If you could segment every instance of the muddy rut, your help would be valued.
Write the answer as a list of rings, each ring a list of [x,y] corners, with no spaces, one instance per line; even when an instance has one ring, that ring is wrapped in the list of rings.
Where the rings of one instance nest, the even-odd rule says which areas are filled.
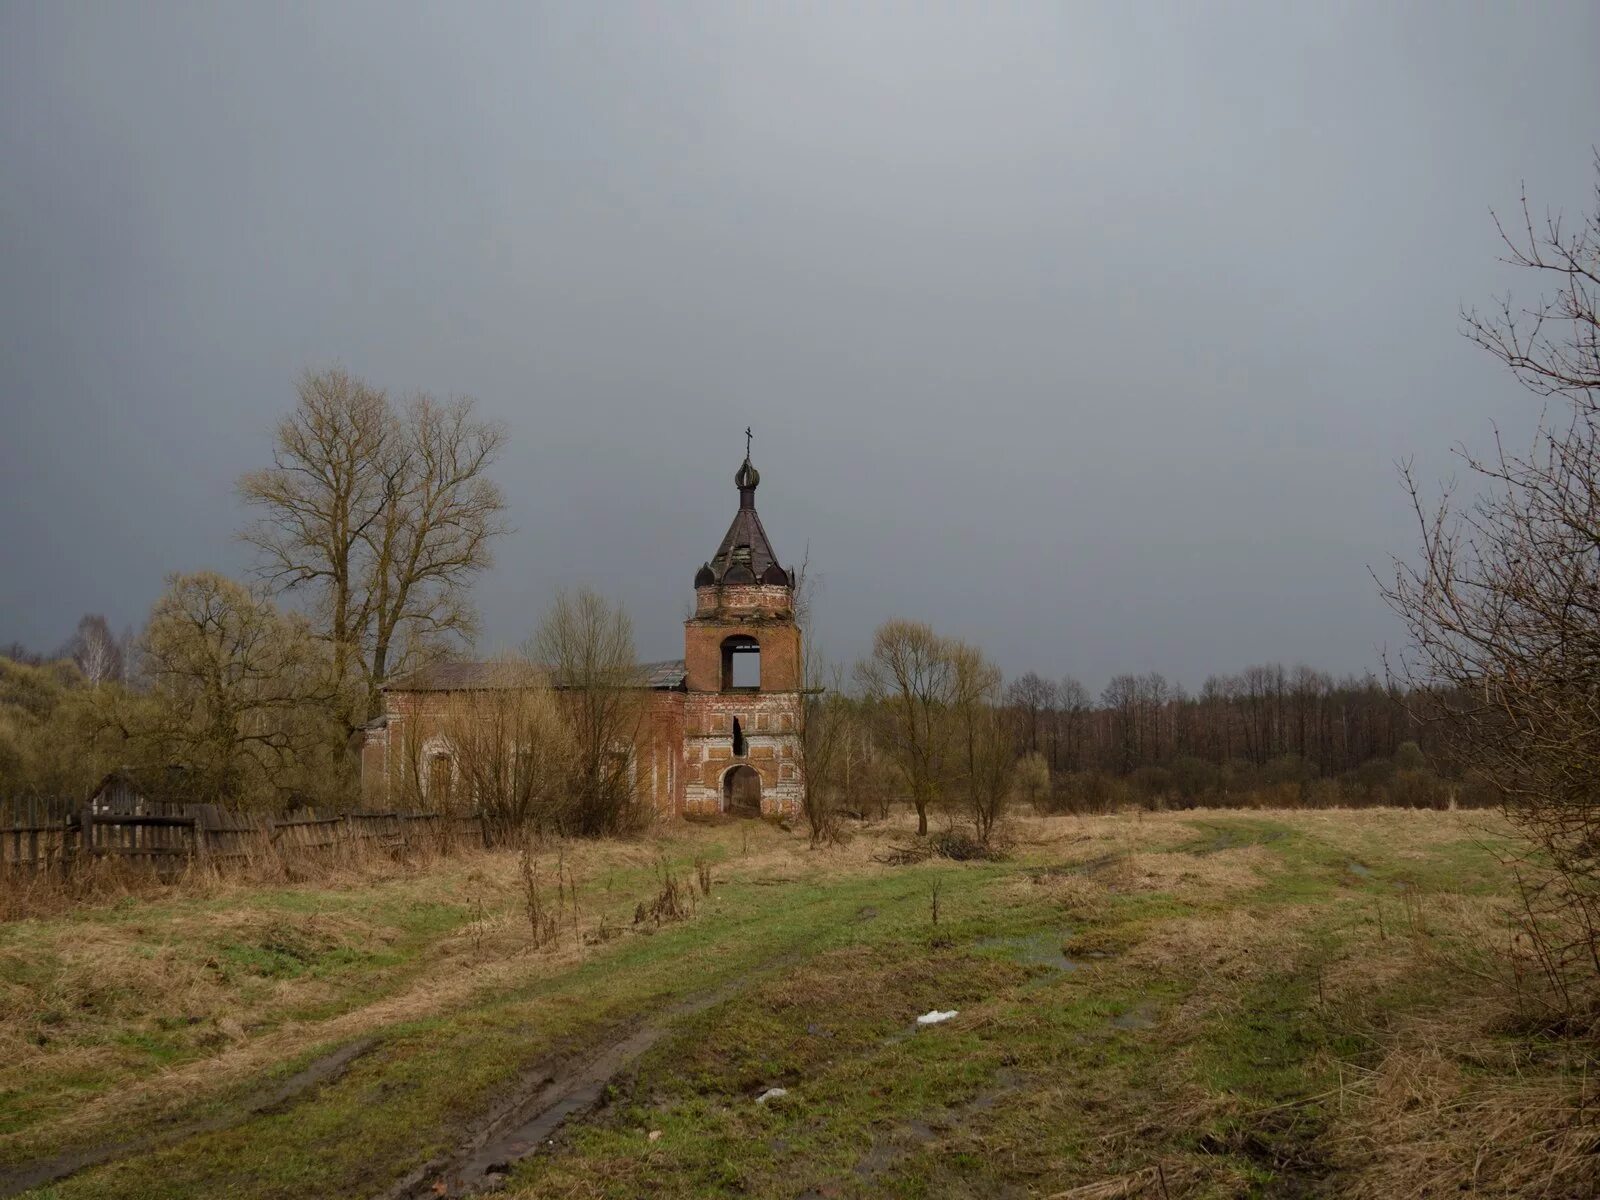
[[[374,1049],[379,1039],[366,1036],[316,1060],[278,1084],[252,1092],[232,1112],[201,1121],[187,1123],[167,1131],[125,1141],[78,1149],[17,1167],[0,1169],[0,1197],[9,1197],[58,1181],[88,1168],[176,1144],[193,1137],[230,1128],[250,1118],[279,1111],[307,1093],[342,1076],[352,1062]]]
[[[764,962],[723,985],[694,995],[644,1018],[628,1032],[581,1057],[536,1067],[524,1073],[510,1100],[476,1123],[455,1149],[416,1168],[380,1196],[378,1200],[419,1200],[426,1197],[465,1197],[497,1185],[515,1163],[540,1149],[568,1119],[586,1114],[598,1106],[609,1084],[673,1031],[677,1022],[733,999],[760,980],[806,960],[815,950],[808,944]],[[874,920],[878,910],[869,907],[857,911],[856,924]]]
[[[706,1010],[731,999],[750,985],[753,976],[745,976],[713,991],[703,993],[657,1013],[625,1035],[580,1059],[557,1066],[540,1066],[523,1075],[515,1097],[485,1119],[453,1151],[412,1171],[382,1196],[384,1200],[466,1196],[498,1183],[512,1165],[544,1145],[565,1121],[596,1108],[610,1082],[670,1033],[675,1021]]]
[[[546,1061],[522,1073],[505,1102],[465,1128],[455,1148],[416,1168],[379,1195],[381,1200],[467,1196],[495,1186],[514,1164],[544,1145],[567,1119],[589,1112],[599,1104],[608,1085],[673,1030],[677,1022],[728,1001],[761,980],[806,960],[817,950],[814,939],[756,965],[726,983],[637,1018],[618,1036],[569,1059]],[[380,1045],[381,1034],[350,1042],[276,1084],[252,1092],[217,1116],[121,1141],[67,1151],[53,1157],[0,1170],[0,1200],[59,1181],[87,1169],[179,1144],[190,1138],[229,1129],[256,1117],[282,1111],[322,1086],[339,1080],[351,1064]],[[876,908],[862,908],[854,917],[855,924],[871,921],[878,915]]]

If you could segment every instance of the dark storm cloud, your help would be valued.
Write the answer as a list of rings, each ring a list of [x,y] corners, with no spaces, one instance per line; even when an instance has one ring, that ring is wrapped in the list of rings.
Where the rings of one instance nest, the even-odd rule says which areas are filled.
[[[834,656],[854,655],[882,617],[915,616],[983,643],[1009,671],[1076,672],[1097,687],[1111,671],[1159,669],[1186,682],[1267,657],[1364,670],[1395,633],[1365,569],[1411,546],[1394,460],[1415,453],[1427,475],[1449,471],[1448,444],[1527,424],[1533,404],[1458,336],[1455,310],[1505,285],[1486,209],[1512,205],[1522,178],[1540,203],[1580,208],[1600,127],[1600,8],[1580,0],[1539,5],[994,6],[173,6],[5,4],[0,10],[0,458],[8,518],[0,528],[0,637],[54,645],[86,609],[138,622],[168,570],[245,568],[231,481],[261,460],[300,368],[338,362],[390,389],[469,393],[512,429],[499,471],[516,529],[478,589],[487,646],[517,642],[559,585],[587,582],[628,601],[647,657],[675,653],[691,579],[730,519],[744,425],[755,426],[763,516],[781,555],[822,573],[821,638]]]

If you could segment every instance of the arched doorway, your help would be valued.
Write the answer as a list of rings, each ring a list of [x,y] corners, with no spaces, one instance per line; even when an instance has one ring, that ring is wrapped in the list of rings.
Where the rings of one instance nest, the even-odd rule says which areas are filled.
[[[728,771],[723,780],[723,810],[728,813],[745,816],[759,816],[761,811],[761,780],[759,774],[750,766],[738,765]]]

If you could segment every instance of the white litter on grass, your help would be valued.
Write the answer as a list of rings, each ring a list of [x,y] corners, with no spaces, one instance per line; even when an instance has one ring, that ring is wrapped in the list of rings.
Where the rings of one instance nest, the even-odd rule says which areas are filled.
[[[958,1015],[958,1010],[943,1011],[933,1010],[916,1018],[916,1024],[921,1025],[931,1025],[943,1022],[953,1018]]]
[[[771,1087],[756,1098],[756,1103],[763,1104],[770,1100],[781,1098],[788,1094],[787,1089],[780,1087]]]

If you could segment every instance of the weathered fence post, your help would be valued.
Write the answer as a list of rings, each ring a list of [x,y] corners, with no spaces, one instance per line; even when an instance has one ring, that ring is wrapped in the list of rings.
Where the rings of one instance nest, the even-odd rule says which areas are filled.
[[[208,854],[207,833],[202,816],[196,815],[192,820],[193,842],[191,856],[194,860],[202,864],[207,860]]]
[[[81,806],[79,817],[80,845],[81,852],[86,858],[93,852],[93,832],[94,814],[92,801]]]

